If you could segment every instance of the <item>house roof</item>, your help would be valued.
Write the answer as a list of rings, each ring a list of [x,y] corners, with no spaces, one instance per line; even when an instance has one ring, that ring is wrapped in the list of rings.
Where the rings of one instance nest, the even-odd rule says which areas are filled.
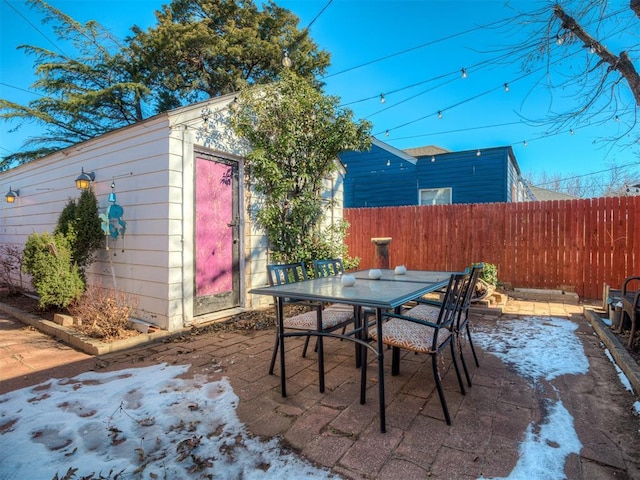
[[[538,187],[527,184],[527,186],[537,201],[562,200],[578,199],[579,197]]]
[[[413,156],[405,151],[397,149],[388,144],[373,137],[372,138],[372,143],[378,147],[383,149],[391,154],[411,163],[415,165],[417,163],[417,159]]]
[[[403,150],[408,154],[415,157],[434,155],[445,153],[450,153],[450,150],[445,149],[434,145],[427,145],[429,146],[424,146],[405,149]]]

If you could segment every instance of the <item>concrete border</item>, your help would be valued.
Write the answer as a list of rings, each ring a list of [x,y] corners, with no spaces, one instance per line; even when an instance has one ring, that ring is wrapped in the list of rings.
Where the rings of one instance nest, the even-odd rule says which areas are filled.
[[[184,331],[169,332],[167,331],[160,331],[152,333],[141,333],[137,335],[126,339],[118,340],[111,342],[104,342],[87,336],[75,330],[44,319],[38,316],[7,305],[0,302],[0,311],[9,315],[28,325],[33,327],[42,332],[57,338],[66,344],[83,352],[92,355],[102,355],[121,351],[160,341],[184,333]]]
[[[610,330],[608,326],[604,324],[601,317],[593,310],[585,308],[584,311],[585,316],[592,326],[602,341],[610,352],[616,363],[627,377],[636,395],[640,395],[640,367],[615,335]]]

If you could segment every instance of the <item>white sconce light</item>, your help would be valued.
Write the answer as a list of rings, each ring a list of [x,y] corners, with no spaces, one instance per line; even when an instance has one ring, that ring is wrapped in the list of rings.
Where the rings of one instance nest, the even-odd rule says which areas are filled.
[[[5,197],[7,203],[14,203],[16,199],[19,195],[19,190],[13,190],[11,186]]]
[[[85,190],[89,189],[91,182],[95,180],[95,172],[86,173],[82,167],[82,173],[75,179],[76,188],[80,190]]]

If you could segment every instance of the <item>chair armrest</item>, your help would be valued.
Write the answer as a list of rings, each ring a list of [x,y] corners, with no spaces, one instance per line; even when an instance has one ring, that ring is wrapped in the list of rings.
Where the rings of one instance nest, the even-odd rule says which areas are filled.
[[[445,328],[441,325],[438,325],[427,321],[415,318],[405,315],[393,313],[384,313],[382,318],[389,317],[401,319],[426,326],[436,329]]]
[[[623,303],[629,302],[629,295],[633,294],[632,300],[630,303],[636,307],[634,308],[640,308],[640,280],[640,276],[632,276],[626,278],[623,283],[622,288],[621,294],[622,294]],[[632,282],[639,282],[639,287],[634,291],[628,291],[629,285]]]
[[[633,281],[638,281],[640,284],[640,276],[630,276],[632,277],[627,277],[624,281],[622,287],[622,294],[626,296],[628,285],[629,283]]]

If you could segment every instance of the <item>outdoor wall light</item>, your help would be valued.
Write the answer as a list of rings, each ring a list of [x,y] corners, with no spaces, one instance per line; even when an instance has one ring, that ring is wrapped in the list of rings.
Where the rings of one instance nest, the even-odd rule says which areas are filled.
[[[91,182],[95,180],[95,172],[86,173],[82,167],[82,173],[75,179],[76,188],[80,190],[85,190],[89,189]]]
[[[19,195],[19,190],[13,190],[11,186],[5,197],[7,203],[14,203],[16,199]]]
[[[284,50],[283,53],[282,61],[282,65],[286,68],[291,68],[293,64],[293,62],[289,56],[287,50]]]

